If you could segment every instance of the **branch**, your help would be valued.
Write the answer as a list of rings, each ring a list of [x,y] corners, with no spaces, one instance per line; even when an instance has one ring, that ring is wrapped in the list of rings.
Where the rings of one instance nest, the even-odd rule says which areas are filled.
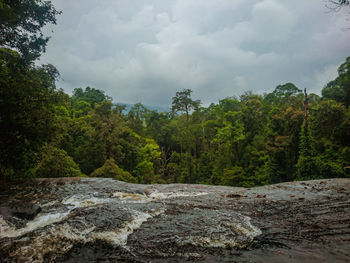
[[[326,0],[329,4],[324,5],[332,12],[332,11],[336,12],[340,11],[343,7],[348,6],[350,5],[350,0]]]
[[[328,3],[325,4],[325,5],[328,10],[329,8],[329,12],[327,13],[334,12],[338,12],[345,7],[350,7],[350,0],[323,0]],[[347,16],[346,21],[350,21],[350,12]],[[350,28],[345,28],[342,30],[350,30]]]

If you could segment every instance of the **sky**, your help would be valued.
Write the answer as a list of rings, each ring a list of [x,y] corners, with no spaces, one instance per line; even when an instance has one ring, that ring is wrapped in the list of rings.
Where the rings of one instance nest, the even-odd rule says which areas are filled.
[[[46,50],[39,63],[50,63],[56,66],[62,78],[57,84],[57,88],[62,88],[70,95],[75,88],[88,86],[103,90],[117,102],[128,103],[141,102],[146,105],[169,106],[175,93],[184,89],[193,89],[192,99],[201,99],[203,106],[227,97],[238,96],[247,91],[261,94],[273,91],[277,85],[292,82],[301,89],[307,88],[308,92],[320,94],[323,86],[337,76],[337,68],[350,54],[350,30],[345,30],[350,24],[346,19],[350,8],[345,8],[339,12],[328,12],[324,0],[142,0],[54,0],[54,6],[63,13],[57,17],[57,25],[45,27],[45,33],[52,36]]]

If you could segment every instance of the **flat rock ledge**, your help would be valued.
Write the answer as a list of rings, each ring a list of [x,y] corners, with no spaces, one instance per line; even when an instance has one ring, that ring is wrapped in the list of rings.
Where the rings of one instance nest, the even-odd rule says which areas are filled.
[[[57,178],[53,179],[39,179],[2,186],[0,197],[0,262],[333,262],[350,262],[350,179],[333,179],[285,183],[253,188],[174,184],[168,185],[135,185],[109,179],[93,178]]]

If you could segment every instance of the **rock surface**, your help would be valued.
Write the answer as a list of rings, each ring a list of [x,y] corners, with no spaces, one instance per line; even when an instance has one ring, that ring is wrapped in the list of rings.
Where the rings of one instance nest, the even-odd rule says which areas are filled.
[[[0,262],[195,262],[350,262],[350,179],[336,179],[286,183],[248,189],[217,186],[191,185],[134,185],[108,179],[66,178],[57,179],[39,179],[21,184],[9,185],[1,189],[0,204]],[[33,216],[21,216],[13,211],[13,203],[24,205]]]

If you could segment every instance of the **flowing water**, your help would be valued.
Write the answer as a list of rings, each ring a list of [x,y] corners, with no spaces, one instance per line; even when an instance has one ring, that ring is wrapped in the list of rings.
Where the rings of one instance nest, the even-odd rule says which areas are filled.
[[[226,262],[252,260],[251,253],[257,253],[256,258],[264,251],[267,243],[272,251],[277,247],[289,250],[291,244],[283,239],[283,230],[278,241],[274,230],[266,230],[271,221],[265,216],[259,216],[258,212],[274,217],[277,222],[274,228],[276,229],[289,220],[282,220],[280,224],[275,216],[281,216],[286,203],[279,203],[279,199],[293,199],[290,191],[301,196],[298,200],[304,198],[315,200],[321,196],[332,194],[328,188],[320,193],[312,190],[305,192],[305,186],[297,184],[292,187],[282,185],[278,188],[270,187],[251,189],[190,185],[134,185],[107,179],[51,179],[46,180],[36,180],[22,184],[8,185],[0,199],[0,262],[179,262],[183,261]],[[14,206],[38,205],[42,210],[31,220],[13,213]],[[261,191],[273,197],[272,203],[278,204],[277,208],[262,196]]]
[[[65,254],[75,247],[102,242],[121,249],[130,253],[129,260],[137,251],[133,243],[129,243],[129,237],[133,235],[136,243],[143,242],[156,245],[165,242],[172,243],[173,248],[180,248],[189,245],[205,247],[236,247],[242,248],[249,245],[252,240],[262,232],[252,225],[249,218],[233,211],[226,211],[215,209],[200,208],[200,198],[206,197],[209,201],[212,193],[184,186],[177,189],[169,189],[165,186],[152,186],[130,185],[106,179],[80,179],[79,183],[69,182],[60,184],[46,183],[24,186],[21,190],[13,189],[16,196],[8,199],[16,199],[17,203],[25,196],[25,202],[37,202],[43,210],[32,220],[27,220],[14,217],[6,218],[0,215],[0,232],[1,248],[7,253],[8,261],[15,260],[19,262],[38,262],[63,260]],[[178,202],[178,208],[176,214],[171,214]],[[172,249],[168,255],[174,255]],[[46,195],[46,200],[39,196]],[[198,202],[198,207],[191,207]]]

